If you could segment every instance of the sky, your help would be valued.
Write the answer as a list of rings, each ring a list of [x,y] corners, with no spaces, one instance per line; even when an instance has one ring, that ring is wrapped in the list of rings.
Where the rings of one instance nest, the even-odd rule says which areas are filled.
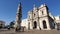
[[[6,24],[9,24],[11,21],[16,20],[16,14],[18,6],[18,5],[21,1],[22,7],[22,19],[28,18],[27,17],[27,15],[28,11],[33,9],[34,4],[38,7],[42,4],[44,3],[48,6],[49,10],[49,12],[53,13],[51,14],[55,16],[60,15],[60,0],[0,0],[0,20],[2,20],[6,22]]]

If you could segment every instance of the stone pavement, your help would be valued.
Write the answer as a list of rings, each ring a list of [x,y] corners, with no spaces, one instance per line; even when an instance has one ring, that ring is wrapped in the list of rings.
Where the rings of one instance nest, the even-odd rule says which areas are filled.
[[[54,30],[30,30],[22,32],[16,32],[13,30],[0,30],[0,34],[60,34],[60,31]]]

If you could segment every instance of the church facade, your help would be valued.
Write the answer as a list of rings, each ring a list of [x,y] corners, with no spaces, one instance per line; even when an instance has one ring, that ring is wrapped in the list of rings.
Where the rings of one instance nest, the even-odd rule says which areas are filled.
[[[28,30],[32,29],[45,30],[49,30],[57,28],[57,23],[60,23],[60,16],[55,16],[51,15],[51,12],[50,14],[48,8],[46,4],[42,4],[40,7],[36,7],[34,4],[34,8],[32,10],[28,11],[28,15],[27,18],[22,20],[21,26],[25,26],[27,30],[28,28]]]

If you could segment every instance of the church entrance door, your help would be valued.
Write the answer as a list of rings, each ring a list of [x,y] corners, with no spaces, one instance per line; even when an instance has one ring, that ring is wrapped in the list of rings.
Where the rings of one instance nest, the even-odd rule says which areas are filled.
[[[37,28],[37,23],[38,22],[34,21],[34,25],[33,29]]]
[[[43,22],[43,28],[46,29],[47,27],[45,19]]]

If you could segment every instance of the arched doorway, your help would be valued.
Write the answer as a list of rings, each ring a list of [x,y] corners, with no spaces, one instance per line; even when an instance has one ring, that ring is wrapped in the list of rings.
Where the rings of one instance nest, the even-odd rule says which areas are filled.
[[[34,25],[33,29],[37,28],[37,23],[38,22],[34,21]]]
[[[30,31],[30,21],[28,24],[28,28]]]
[[[44,19],[43,21],[43,28],[46,29],[47,29],[46,21]]]

